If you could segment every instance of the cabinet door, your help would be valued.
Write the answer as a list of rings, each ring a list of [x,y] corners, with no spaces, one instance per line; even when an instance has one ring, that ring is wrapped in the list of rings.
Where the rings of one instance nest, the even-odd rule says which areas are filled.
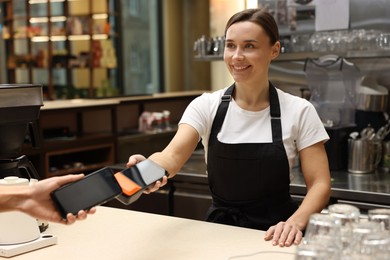
[[[208,185],[206,184],[185,183],[181,183],[175,182],[174,185],[175,187],[173,199],[173,214],[174,216],[186,218],[198,220],[205,220],[207,211],[211,204],[212,200]]]

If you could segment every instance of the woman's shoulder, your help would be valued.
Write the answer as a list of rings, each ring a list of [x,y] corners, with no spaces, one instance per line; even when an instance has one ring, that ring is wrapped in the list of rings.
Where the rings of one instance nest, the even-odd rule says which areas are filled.
[[[228,88],[229,87],[225,87],[220,89],[219,89],[204,93],[203,94],[203,95],[207,95],[211,98],[220,98],[225,92]]]

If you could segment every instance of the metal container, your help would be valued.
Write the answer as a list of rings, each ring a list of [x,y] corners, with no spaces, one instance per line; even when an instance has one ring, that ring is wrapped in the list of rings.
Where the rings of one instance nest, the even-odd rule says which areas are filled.
[[[348,172],[353,173],[370,173],[375,171],[381,159],[382,155],[381,150],[382,150],[382,146],[381,142],[376,142],[371,140],[363,139],[348,139]]]
[[[366,111],[378,112],[382,112],[386,111],[388,102],[388,91],[385,87],[377,85],[378,86],[361,86],[357,87],[356,94],[356,109]]]

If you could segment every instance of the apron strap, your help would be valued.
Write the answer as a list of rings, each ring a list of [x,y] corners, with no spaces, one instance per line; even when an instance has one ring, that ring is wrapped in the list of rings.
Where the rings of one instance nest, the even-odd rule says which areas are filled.
[[[270,105],[271,125],[272,129],[273,143],[277,143],[282,142],[282,137],[281,116],[280,105],[278,96],[276,88],[273,86],[271,82],[269,82],[270,101]]]
[[[216,136],[220,131],[226,115],[227,110],[229,106],[229,104],[232,99],[232,95],[234,91],[235,87],[235,83],[233,83],[225,92],[223,96],[221,98],[221,102],[216,113],[216,115],[213,122],[211,130],[210,135]]]

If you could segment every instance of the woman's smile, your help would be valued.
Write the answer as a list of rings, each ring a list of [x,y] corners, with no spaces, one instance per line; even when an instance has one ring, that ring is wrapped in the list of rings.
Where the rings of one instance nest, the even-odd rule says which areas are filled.
[[[236,65],[232,65],[233,70],[238,71],[238,72],[243,71],[250,67],[250,65],[246,65],[244,66],[242,65],[238,66]]]
[[[241,76],[240,78],[245,75],[246,75],[245,78],[249,75],[247,74],[252,70],[248,70],[252,67],[249,65],[244,65],[246,66],[240,65],[241,66],[233,65],[232,65],[230,70],[232,75],[236,80],[240,81],[239,78],[237,78],[240,74]]]

